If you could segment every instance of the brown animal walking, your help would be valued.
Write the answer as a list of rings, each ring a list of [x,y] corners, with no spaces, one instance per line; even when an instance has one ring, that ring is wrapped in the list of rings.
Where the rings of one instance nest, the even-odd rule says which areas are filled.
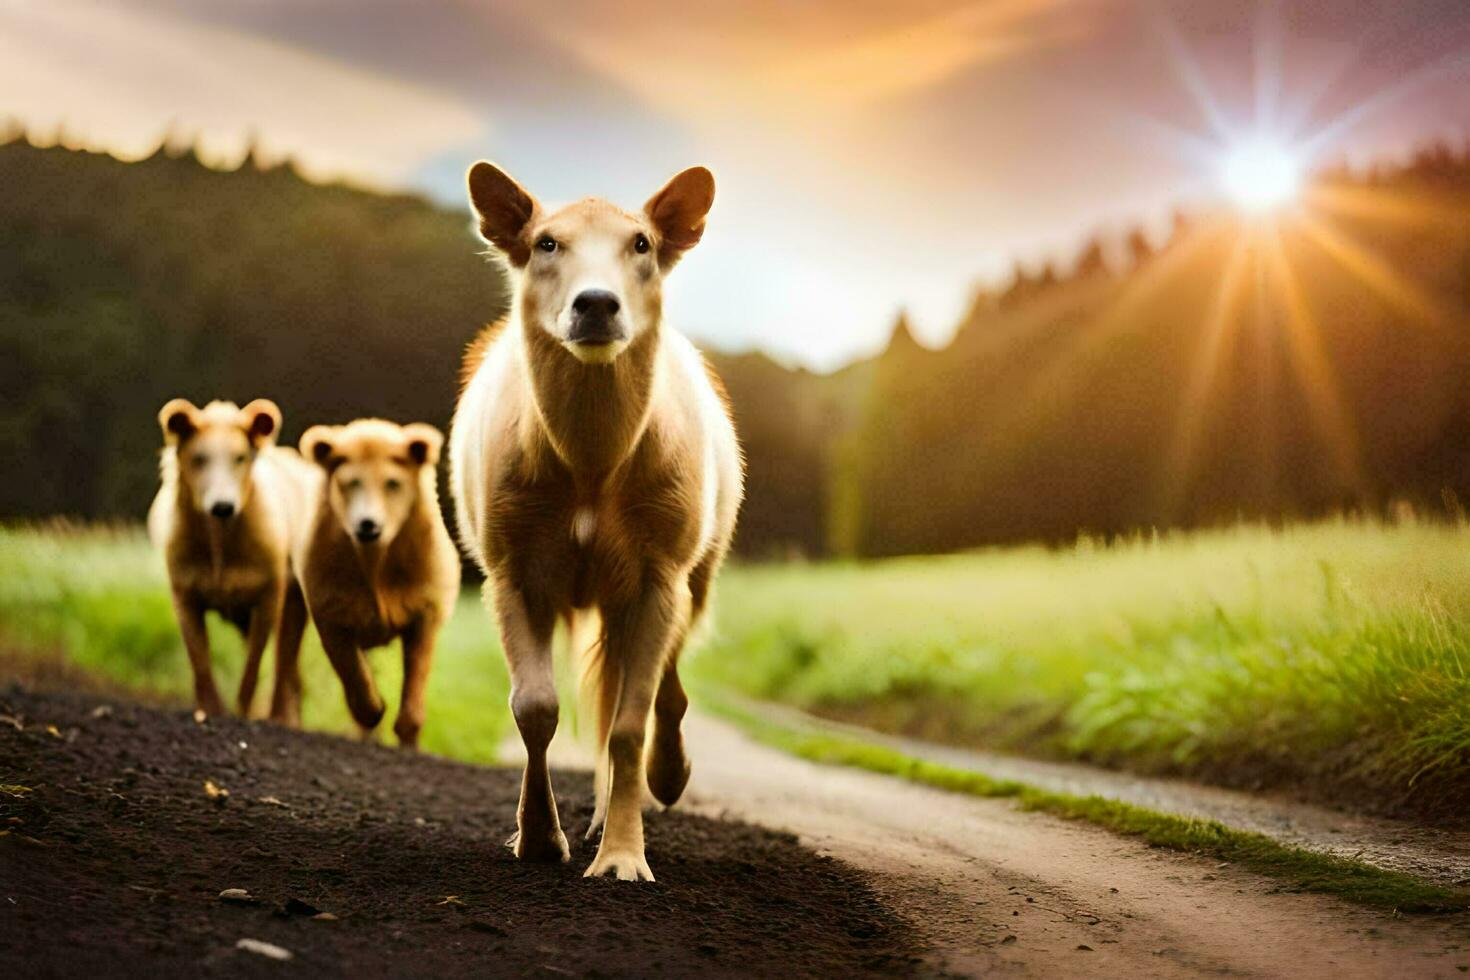
[[[376,419],[359,419],[345,426],[313,426],[300,441],[302,455],[318,464],[326,474],[309,526],[296,551],[305,595],[330,662],[341,680],[350,714],[366,733],[376,728],[386,710],[362,651],[401,639],[404,665],[401,705],[393,728],[402,745],[415,749],[425,718],[426,688],[438,632],[453,610],[460,584],[459,555],[445,526],[438,502],[436,470],[444,437],[438,430],[421,422],[404,426]]]
[[[644,784],[666,806],[680,798],[690,773],[679,727],[688,703],[677,674],[678,657],[689,630],[706,607],[713,578],[730,545],[742,494],[742,464],[733,426],[718,383],[694,346],[662,323],[662,278],[700,240],[715,191],[709,171],[697,167],[678,174],[637,213],[591,198],[549,213],[505,173],[483,161],[469,171],[469,190],[484,238],[504,254],[514,272],[517,290],[508,323],[487,328],[466,357],[465,381],[451,434],[451,484],[462,542],[487,574],[486,597],[498,619],[512,682],[511,707],[528,753],[513,849],[520,858],[567,860],[569,855],[550,783],[546,752],[559,720],[550,642],[558,617],[579,629],[595,618],[597,640],[590,651],[600,751],[596,810],[588,836],[602,829],[599,851],[585,874],[653,880],[644,852],[641,804]]]
[[[250,715],[262,654],[272,633],[277,632],[277,667],[270,717],[289,726],[299,724],[300,698],[299,653],[308,613],[290,561],[290,543],[305,523],[318,474],[292,450],[274,445],[282,421],[276,404],[260,398],[241,409],[231,402],[213,401],[202,409],[183,399],[173,399],[158,414],[166,446],[161,457],[161,487],[149,510],[149,537],[164,554],[172,590],[174,608],[193,671],[196,707],[212,717],[226,713],[212,674],[205,612],[216,611],[244,634],[247,655],[236,701],[241,715]]]

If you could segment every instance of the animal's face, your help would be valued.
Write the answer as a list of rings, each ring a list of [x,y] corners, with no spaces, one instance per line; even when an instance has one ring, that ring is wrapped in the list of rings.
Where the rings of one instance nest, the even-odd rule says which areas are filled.
[[[314,426],[302,436],[301,453],[326,470],[328,503],[341,527],[360,548],[385,547],[394,540],[423,494],[433,494],[433,469],[437,464],[443,439],[438,430],[421,422],[402,427],[382,420],[364,419],[342,426]]]
[[[159,420],[166,444],[175,448],[178,478],[188,492],[196,510],[223,522],[231,520],[243,510],[252,489],[253,464],[259,450],[273,442],[280,428],[280,411],[274,403],[263,399],[253,401],[242,409],[230,402],[212,401],[202,411],[184,399],[174,399],[161,410]]]
[[[503,171],[481,161],[469,173],[470,195],[480,219],[481,235],[505,254],[513,269],[518,270],[521,314],[529,326],[544,331],[584,363],[609,364],[641,334],[658,327],[662,308],[662,279],[683,253],[699,241],[713,197],[713,179],[708,170],[695,167],[676,176],[637,213],[624,210],[600,199],[590,198],[549,213]]]

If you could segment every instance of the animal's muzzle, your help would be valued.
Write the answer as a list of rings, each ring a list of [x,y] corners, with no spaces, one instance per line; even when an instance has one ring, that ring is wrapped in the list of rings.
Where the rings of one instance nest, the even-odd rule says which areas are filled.
[[[601,289],[588,289],[578,294],[572,302],[573,317],[567,341],[578,344],[597,345],[614,343],[626,339],[626,332],[622,323],[618,318],[620,302],[617,296],[610,291]]]

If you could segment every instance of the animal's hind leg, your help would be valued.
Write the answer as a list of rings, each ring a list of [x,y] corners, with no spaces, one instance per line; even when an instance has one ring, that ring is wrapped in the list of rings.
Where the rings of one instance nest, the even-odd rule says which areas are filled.
[[[685,750],[680,724],[688,708],[688,699],[678,676],[677,661],[683,639],[681,634],[671,647],[658,688],[654,704],[653,736],[648,748],[646,765],[648,787],[655,799],[665,806],[671,806],[679,800],[688,782],[692,767]]]
[[[486,592],[493,597],[511,680],[510,705],[527,753],[517,817],[517,834],[508,842],[519,859],[568,861],[569,848],[560,824],[549,773],[547,749],[557,727],[559,706],[555,687],[551,643],[555,617],[549,614],[531,615],[524,595],[507,583],[486,582]]]
[[[294,582],[287,587],[277,632],[276,651],[276,667],[270,714],[271,721],[293,728],[300,726],[300,705],[302,688],[299,665],[300,650],[308,618],[308,612],[300,585]]]

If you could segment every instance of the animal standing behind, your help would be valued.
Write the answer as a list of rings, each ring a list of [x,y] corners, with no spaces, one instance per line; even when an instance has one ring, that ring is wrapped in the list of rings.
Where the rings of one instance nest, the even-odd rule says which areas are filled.
[[[362,651],[401,639],[404,663],[402,697],[394,729],[402,745],[415,749],[425,718],[425,693],[438,632],[453,610],[460,584],[460,560],[439,508],[436,474],[443,438],[438,430],[421,422],[401,427],[379,419],[361,419],[344,426],[313,426],[301,438],[302,455],[318,464],[327,476],[318,494],[310,524],[295,552],[307,601],[326,652],[341,681],[350,713],[365,732],[375,728],[386,710]]]
[[[245,637],[246,658],[237,698],[240,714],[249,716],[263,652],[272,632],[277,632],[277,666],[270,718],[289,725],[299,724],[300,700],[299,652],[308,614],[290,559],[290,543],[304,527],[318,474],[293,451],[274,445],[282,421],[276,404],[260,398],[241,409],[231,402],[213,401],[201,409],[181,398],[166,403],[158,416],[165,442],[160,468],[162,484],[149,510],[148,527],[151,540],[164,553],[176,615],[193,672],[196,708],[214,717],[226,713],[212,674],[205,614],[212,609],[236,626]]]
[[[588,836],[602,829],[600,847],[586,874],[653,880],[644,850],[641,803],[644,784],[666,806],[679,799],[691,773],[679,728],[688,703],[676,672],[684,640],[707,604],[714,576],[730,545],[742,494],[742,464],[734,429],[717,381],[696,349],[662,322],[663,277],[700,240],[715,189],[705,168],[686,169],[634,213],[593,198],[548,212],[507,174],[483,161],[468,172],[469,191],[483,237],[504,255],[515,275],[515,295],[508,323],[488,328],[467,354],[464,383],[451,434],[451,485],[462,542],[487,575],[485,595],[497,618],[511,677],[511,708],[528,753],[513,848],[520,858],[568,860],[545,755],[559,718],[550,644],[557,619],[567,620],[575,637],[596,625],[586,674],[595,704],[599,753],[596,808]]]

